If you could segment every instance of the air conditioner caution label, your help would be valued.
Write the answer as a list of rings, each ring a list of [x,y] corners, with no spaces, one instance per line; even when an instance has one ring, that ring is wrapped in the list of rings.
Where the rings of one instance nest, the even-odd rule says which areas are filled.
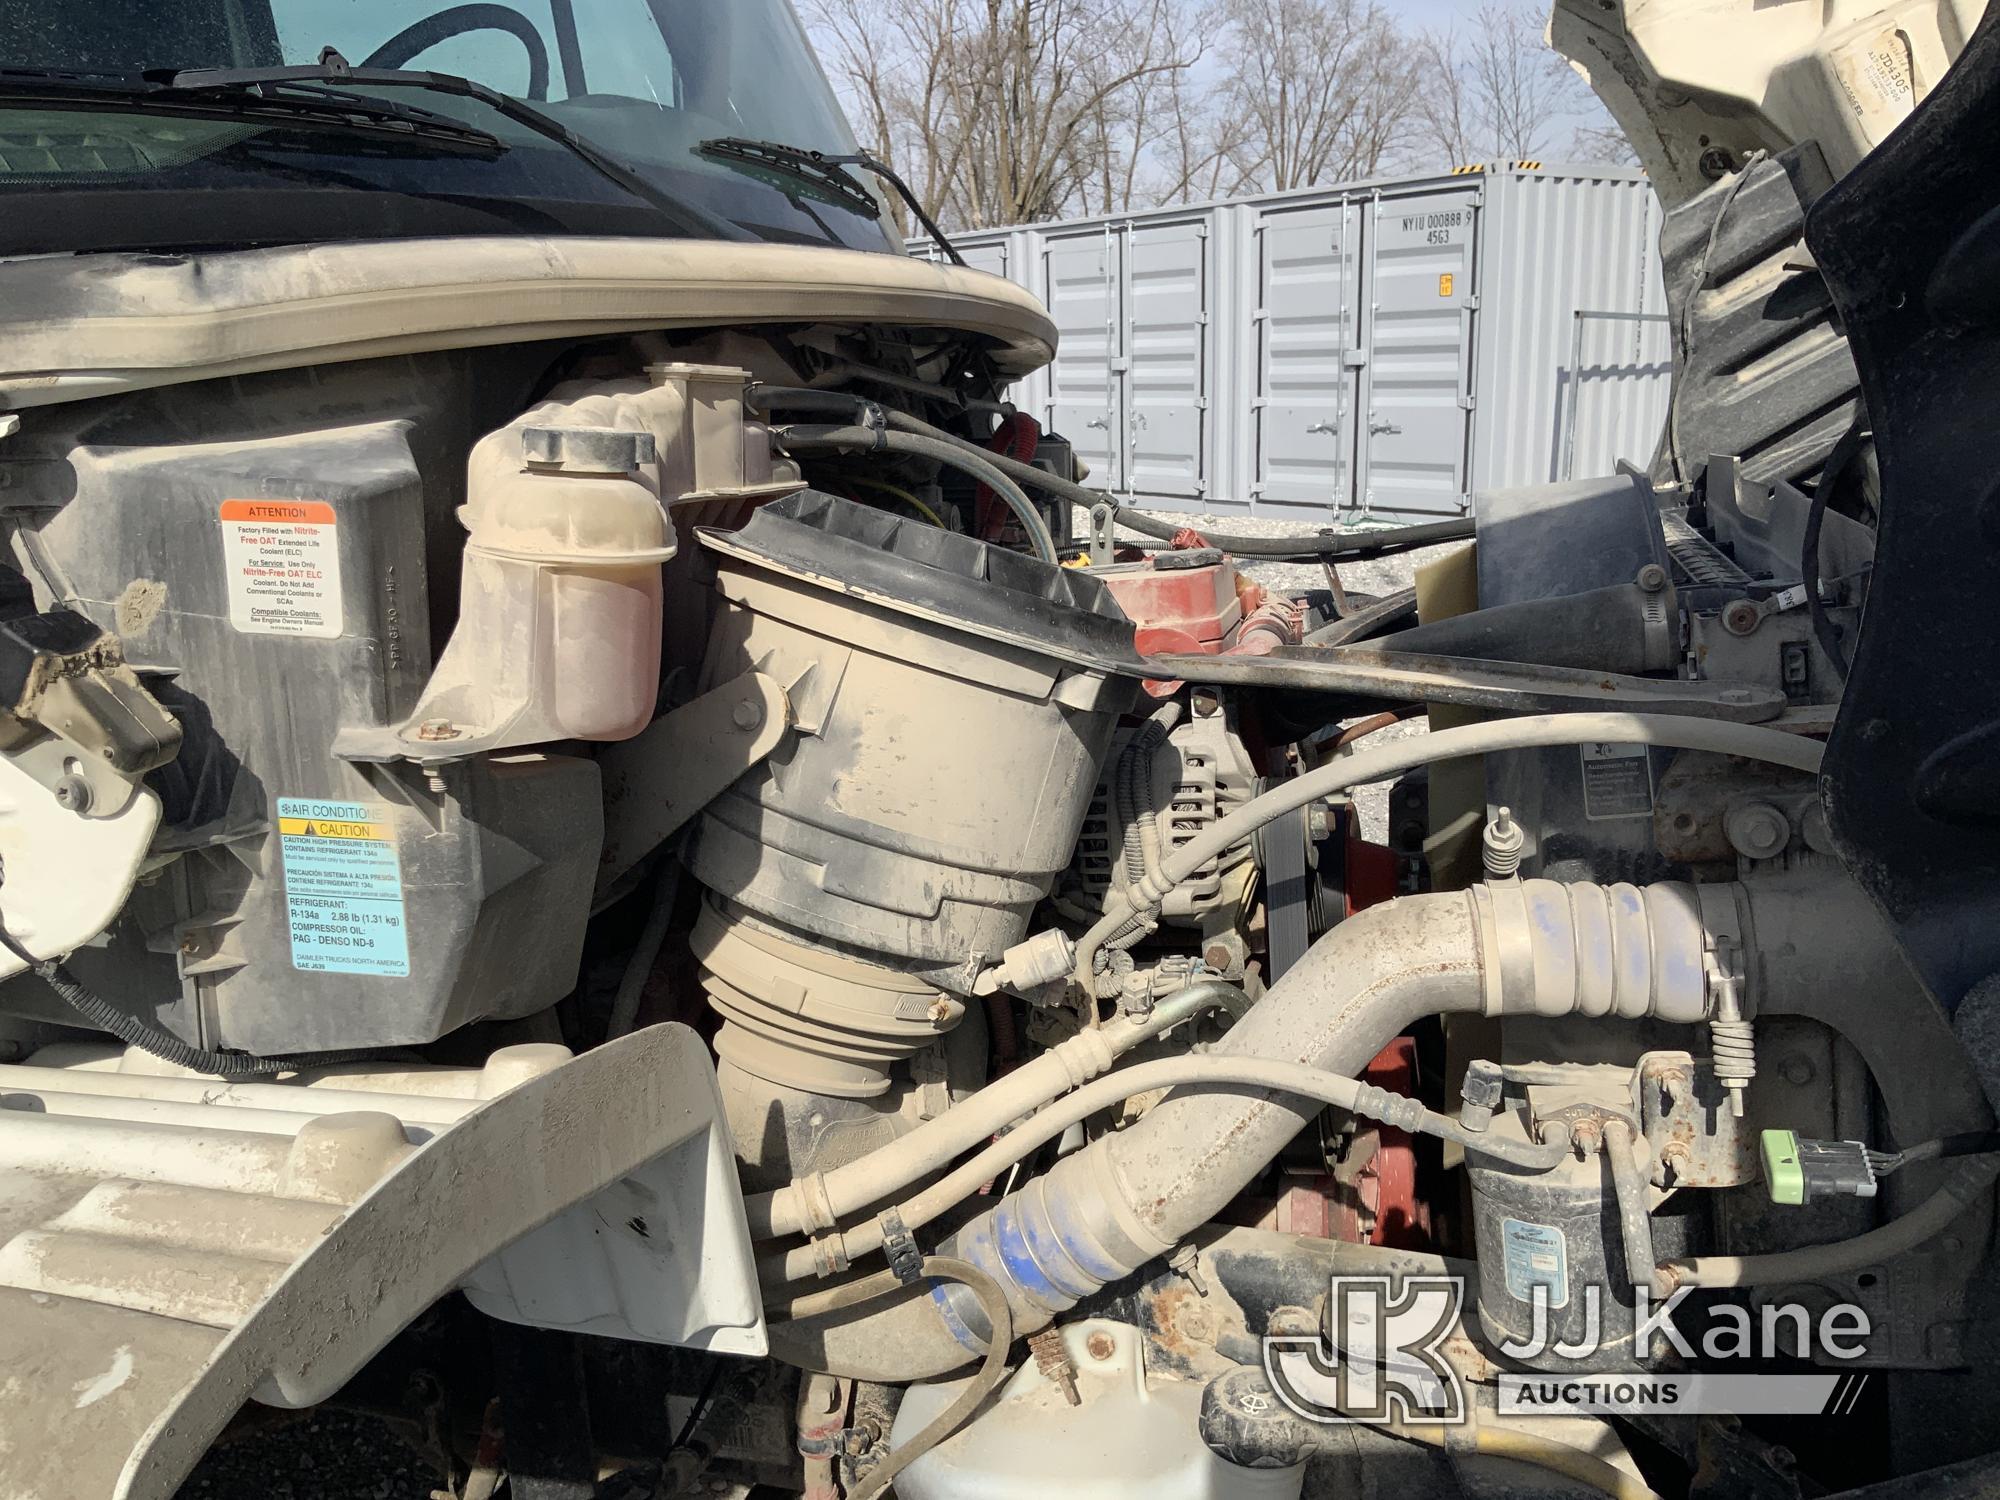
[[[269,500],[227,500],[220,507],[229,616],[237,631],[335,639],[343,630],[336,511],[323,501]]]
[[[302,971],[405,977],[410,971],[400,863],[391,822],[365,804],[285,798],[277,803],[293,963]]]

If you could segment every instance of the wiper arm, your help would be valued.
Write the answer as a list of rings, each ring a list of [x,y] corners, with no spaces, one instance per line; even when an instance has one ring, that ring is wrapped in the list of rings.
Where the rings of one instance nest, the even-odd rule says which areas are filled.
[[[746,230],[675,198],[544,111],[480,83],[459,76],[425,71],[351,66],[334,48],[323,48],[318,64],[246,69],[188,69],[166,75],[164,85],[177,92],[227,94],[254,90],[259,97],[287,97],[304,88],[313,97],[332,91],[309,87],[318,84],[416,88],[481,102],[497,113],[558,144],[603,177],[677,221],[683,229],[733,241],[752,238]]]
[[[0,98],[15,100],[83,101],[135,108],[166,108],[212,117],[229,118],[269,116],[302,123],[336,125],[348,129],[442,142],[497,156],[508,148],[499,137],[450,117],[393,101],[352,94],[330,88],[293,86],[280,93],[184,90],[148,74],[0,68]]]
[[[867,152],[834,154],[783,143],[740,137],[720,137],[701,141],[696,149],[704,155],[787,171],[833,187],[872,210],[876,200],[843,168],[857,164],[888,184],[953,263],[962,266],[967,264],[960,252],[927,212],[908,184],[886,163]]]

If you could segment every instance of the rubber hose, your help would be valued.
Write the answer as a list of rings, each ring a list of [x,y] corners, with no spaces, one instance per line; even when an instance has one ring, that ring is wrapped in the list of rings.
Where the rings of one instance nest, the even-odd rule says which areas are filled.
[[[1170,699],[1155,709],[1122,752],[1115,772],[1116,800],[1123,838],[1123,852],[1128,880],[1136,884],[1153,872],[1162,856],[1157,814],[1152,804],[1152,765],[1158,750],[1167,743],[1183,711],[1179,699]]]
[[[986,1272],[968,1262],[948,1256],[926,1256],[919,1265],[924,1279],[957,1281],[970,1289],[986,1313],[990,1330],[982,1366],[963,1392],[916,1435],[895,1447],[889,1459],[871,1472],[850,1494],[849,1500],[862,1500],[883,1495],[905,1469],[954,1435],[1007,1376],[1007,1356],[1013,1341],[1011,1311],[1001,1287]],[[846,1310],[903,1290],[904,1284],[893,1272],[881,1272],[831,1289],[766,1304],[767,1321],[782,1322]]]
[[[1540,1435],[1494,1423],[1478,1422],[1469,1429],[1393,1421],[1371,1424],[1400,1438],[1449,1451],[1466,1446],[1481,1454],[1512,1459],[1573,1479],[1617,1500],[1661,1500],[1660,1496],[1641,1480],[1595,1456]]]
[[[1043,517],[1024,491],[996,465],[997,456],[973,445],[900,431],[857,425],[807,425],[780,429],[779,436],[788,453],[823,449],[847,451],[888,451],[926,458],[941,465],[955,468],[988,485],[1008,506],[1025,529],[1037,558],[1052,565],[1059,565],[1058,549]]]
[[[953,1436],[1008,1376],[1007,1357],[1012,1341],[1011,1313],[1003,1290],[987,1273],[967,1262],[950,1257],[932,1256],[924,1258],[920,1267],[927,1278],[956,1280],[970,1288],[986,1311],[991,1330],[984,1362],[964,1391],[923,1429],[893,1449],[891,1456],[850,1491],[849,1500],[879,1500],[907,1468]]]
[[[1440,730],[1340,757],[1264,792],[1175,849],[1146,887],[1107,898],[1105,915],[1078,941],[1075,974],[1079,985],[1091,984],[1097,954],[1110,938],[1209,860],[1276,818],[1349,787],[1385,779],[1434,762],[1510,750],[1587,743],[1641,743],[1746,757],[1816,773],[1825,750],[1820,742],[1766,727],[1667,715],[1572,713],[1498,720]]]
[[[1816,1281],[1848,1275],[1897,1257],[1933,1239],[1969,1209],[2000,1175],[2000,1161],[1978,1158],[1958,1167],[1932,1195],[1900,1218],[1849,1240],[1763,1255],[1699,1257],[1662,1263],[1658,1270],[1668,1287],[1724,1288]]]
[[[1254,1088],[1280,1091],[1445,1140],[1523,1169],[1548,1170],[1571,1153],[1567,1136],[1542,1143],[1490,1139],[1410,1099],[1362,1083],[1351,1077],[1276,1059],[1231,1057],[1204,1054],[1142,1063],[1113,1072],[1052,1103],[997,1140],[935,1184],[894,1208],[905,1227],[912,1231],[932,1222],[1077,1122],[1131,1098],[1162,1089],[1185,1086]],[[880,1250],[886,1237],[879,1217],[835,1237],[850,1261]],[[776,1280],[800,1281],[820,1273],[819,1250],[809,1245],[788,1250],[777,1264]]]
[[[821,1174],[818,1187],[836,1219],[890,1195],[952,1161],[965,1150],[1103,1072],[1132,1048],[1212,1010],[1222,1009],[1237,1017],[1247,1012],[1249,1003],[1241,990],[1218,979],[1193,983],[1159,1001],[1144,1018],[1117,1020],[1048,1049],[949,1110],[873,1152]],[[802,1181],[747,1197],[745,1205],[751,1236],[757,1240],[806,1230]]]
[[[886,449],[926,457],[941,464],[956,467],[987,484],[1020,520],[1038,558],[1053,565],[1059,565],[1059,554],[1052,535],[1038,508],[997,463],[998,456],[969,446],[894,430],[883,434]]]
[[[1473,538],[1476,524],[1470,517],[1379,532],[1293,538],[1232,536],[1203,530],[1201,535],[1212,547],[1239,556],[1278,559],[1290,557],[1355,557],[1387,556],[1422,547]],[[1157,539],[1171,541],[1184,527],[1121,506],[1107,494],[1061,478],[1032,465],[1002,456],[902,412],[887,408],[884,414],[892,429],[929,437],[984,455],[1013,479],[1083,506],[1112,505],[1119,524]]]

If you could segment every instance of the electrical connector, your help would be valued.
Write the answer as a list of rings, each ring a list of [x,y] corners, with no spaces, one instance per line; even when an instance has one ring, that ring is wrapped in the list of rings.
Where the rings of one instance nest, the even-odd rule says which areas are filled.
[[[1861,1142],[1802,1139],[1789,1130],[1763,1130],[1761,1144],[1764,1177],[1773,1203],[1795,1206],[1830,1197],[1875,1197],[1878,1180],[1875,1154]]]

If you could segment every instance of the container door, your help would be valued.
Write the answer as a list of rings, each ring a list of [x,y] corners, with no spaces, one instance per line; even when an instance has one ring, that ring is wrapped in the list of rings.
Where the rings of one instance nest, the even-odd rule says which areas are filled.
[[[1009,242],[1003,238],[969,245],[961,244],[959,248],[968,267],[1005,278],[1009,277]],[[932,259],[940,261],[944,259],[942,252],[933,247]]]
[[[1044,250],[1048,308],[1059,333],[1058,353],[1050,377],[1048,425],[1067,439],[1090,467],[1092,483],[1111,489],[1125,489],[1122,385],[1125,362],[1121,341],[1121,239],[1101,227],[1071,236],[1049,236]]]
[[[1208,305],[1208,226],[1198,223],[1130,226],[1125,249],[1127,272],[1125,352],[1129,358],[1125,420],[1127,461],[1126,488],[1134,494],[1197,499],[1206,493]]]
[[[1267,215],[1258,229],[1257,389],[1255,399],[1256,464],[1253,497],[1258,506],[1302,506],[1326,513],[1352,504],[1355,445],[1355,384],[1360,302],[1356,251],[1361,210],[1346,203]]]
[[[1379,201],[1373,208],[1365,422],[1361,425],[1362,508],[1371,511],[1456,515],[1466,507],[1477,198],[1470,190]]]

